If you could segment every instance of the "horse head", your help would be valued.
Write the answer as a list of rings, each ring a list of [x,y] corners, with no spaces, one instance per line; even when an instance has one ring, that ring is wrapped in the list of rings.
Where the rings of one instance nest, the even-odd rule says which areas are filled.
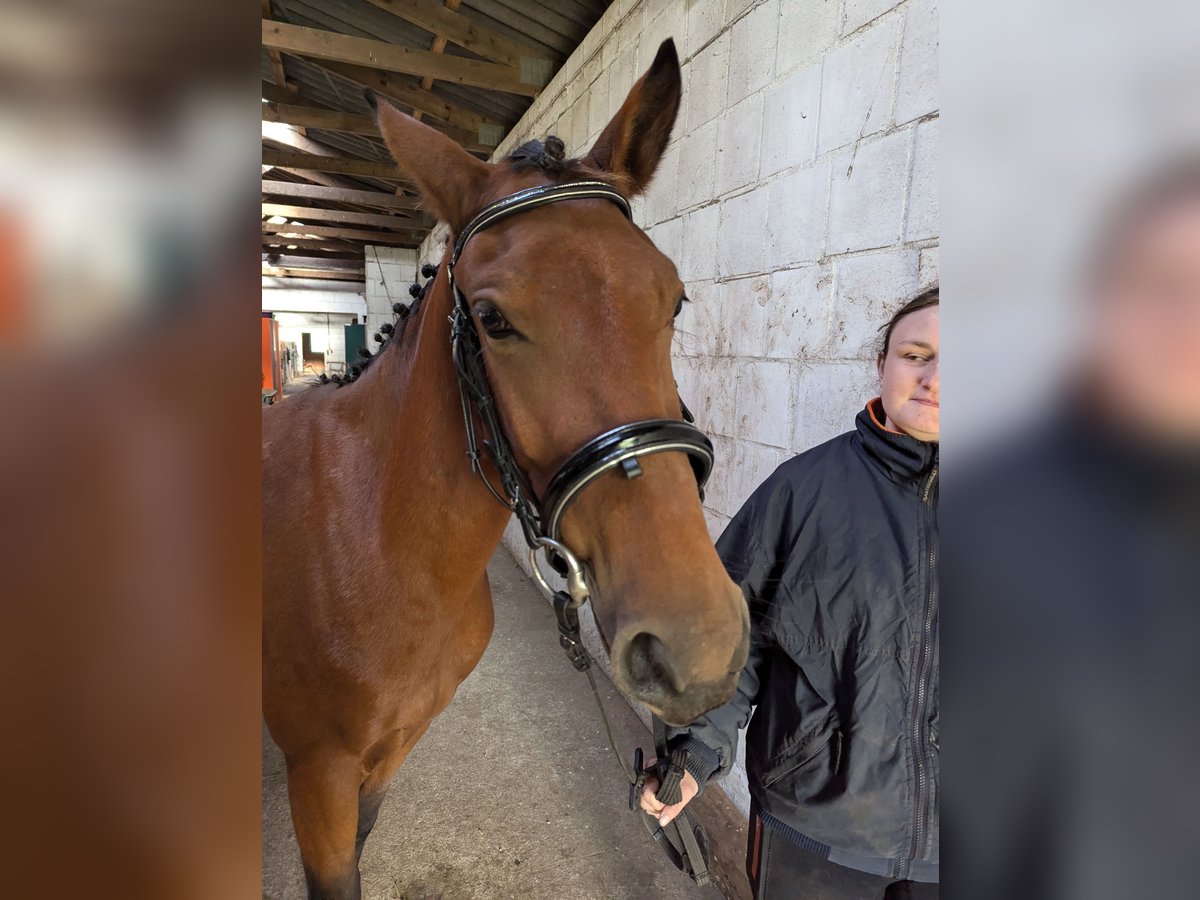
[[[508,218],[472,235],[456,262],[454,277],[479,338],[486,375],[513,455],[534,494],[541,498],[564,462],[595,437],[627,423],[682,418],[670,355],[675,320],[686,297],[675,266],[613,201],[593,198],[550,203]],[[749,626],[745,600],[722,566],[707,532],[693,468],[685,452],[657,452],[638,459],[638,478],[616,468],[589,482],[562,516],[560,538],[588,567],[594,613],[610,652],[617,687],[671,723],[686,723],[730,698],[747,655]],[[682,93],[679,65],[673,42],[667,40],[589,152],[580,159],[565,159],[561,141],[530,142],[496,165],[477,160],[443,134],[378,101],[379,127],[397,164],[416,184],[427,207],[459,234],[482,207],[525,188],[587,180],[605,182],[630,199],[646,190],[669,140]],[[441,276],[435,290],[450,290]]]

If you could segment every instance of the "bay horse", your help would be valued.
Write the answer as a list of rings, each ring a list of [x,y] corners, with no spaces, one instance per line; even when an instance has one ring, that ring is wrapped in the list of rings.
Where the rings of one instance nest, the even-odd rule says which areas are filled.
[[[578,448],[624,424],[681,420],[669,349],[684,290],[674,266],[618,207],[647,187],[669,139],[681,97],[679,59],[668,39],[585,158],[564,161],[560,141],[532,142],[496,165],[477,160],[447,137],[379,100],[375,102],[380,130],[398,166],[415,182],[424,204],[459,235],[479,210],[524,189],[586,182],[617,196],[562,197],[476,231],[459,256],[448,250],[423,300],[360,376],[344,386],[319,385],[263,411],[263,713],[270,733],[285,756],[290,805],[310,898],[359,898],[359,859],[393,773],[479,660],[492,634],[493,610],[486,568],[512,513],[477,476],[465,449],[475,425],[462,404],[447,322],[461,305],[512,453],[533,496],[542,497],[559,469]],[[748,614],[741,592],[727,576],[708,536],[690,458],[681,452],[656,452],[636,459],[636,474],[613,469],[589,481],[562,517],[559,539],[586,563],[596,620],[610,652],[616,685],[670,723],[686,723],[731,697],[748,651]],[[499,475],[487,457],[477,463],[492,482]]]

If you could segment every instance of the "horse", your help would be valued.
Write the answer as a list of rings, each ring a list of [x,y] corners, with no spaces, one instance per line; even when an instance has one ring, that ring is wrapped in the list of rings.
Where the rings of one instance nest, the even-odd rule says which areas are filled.
[[[421,301],[360,374],[339,385],[318,385],[263,411],[263,714],[270,734],[285,756],[290,806],[310,898],[359,898],[359,859],[393,774],[484,653],[494,624],[486,567],[516,507],[496,446],[506,446],[528,496],[543,499],[563,464],[605,435],[626,435],[631,423],[665,429],[686,427],[671,367],[670,346],[684,292],[675,267],[628,217],[628,200],[645,190],[668,142],[682,94],[674,42],[667,41],[585,157],[564,160],[560,140],[532,141],[499,163],[484,163],[435,130],[371,96],[384,142],[429,209],[456,234]],[[691,445],[661,442],[609,469],[593,466],[561,511],[553,545],[584,578],[618,689],[670,723],[684,723],[729,700],[747,656],[749,625],[745,599],[725,572],[705,527]],[[482,410],[464,404],[459,341],[469,342],[488,386],[493,423],[485,454],[476,450]],[[460,240],[477,213],[508,204],[506,216]],[[513,209],[512,197],[562,188],[535,208]]]

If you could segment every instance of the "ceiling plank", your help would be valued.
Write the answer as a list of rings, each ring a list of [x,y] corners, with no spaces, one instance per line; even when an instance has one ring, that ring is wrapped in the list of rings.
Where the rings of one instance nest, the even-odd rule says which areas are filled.
[[[438,0],[368,0],[374,5],[478,55],[494,62],[513,67],[539,67],[548,72],[551,64],[541,53],[506,36],[495,30],[456,11],[458,3],[444,5]]]
[[[263,264],[260,274],[264,277],[291,278],[310,278],[356,282],[365,282],[365,273],[284,267],[276,267]]]
[[[282,216],[291,219],[301,219],[351,225],[363,225],[383,228],[412,230],[422,228],[424,221],[386,215],[354,212],[270,203],[263,202],[261,208],[263,217]]]
[[[379,138],[380,134],[375,118],[318,107],[269,102],[262,104],[262,120],[270,123],[351,133]],[[434,126],[445,133],[469,151],[490,153],[493,147],[477,143],[475,132],[438,123]]]
[[[267,54],[271,64],[272,73],[275,79],[276,86],[281,90],[287,92],[289,88],[282,60],[281,54],[275,50],[267,50]],[[267,20],[272,19],[271,6],[271,0],[261,0],[262,19]]]
[[[367,116],[313,107],[270,102],[262,104],[262,121],[271,122],[379,137],[379,131],[375,120]]]
[[[276,235],[262,235],[262,247],[272,252],[290,252],[291,248],[320,256],[332,258],[362,259],[363,255],[362,247],[329,239],[282,238]]]
[[[537,97],[542,87],[524,81],[519,68],[406,48],[398,45],[285,23],[262,20],[262,42],[264,47],[312,58],[338,61],[422,77],[429,76],[443,81],[529,97]]]
[[[408,82],[403,78],[372,68],[343,63],[321,61],[321,67],[359,84],[370,88],[404,106],[419,111],[477,135],[483,130],[502,130],[506,127],[501,123],[492,121],[474,112],[450,103],[428,90],[420,88]]]
[[[312,170],[336,174],[377,178],[386,180],[408,182],[403,173],[393,164],[374,162],[365,160],[325,156],[295,151],[281,150],[264,147],[262,151],[262,164],[287,169]]]
[[[350,229],[333,226],[325,226],[305,224],[283,223],[278,224],[262,222],[262,230],[264,234],[287,234],[310,235],[314,237],[328,237],[381,245],[418,246],[426,235],[416,232],[386,232]]]
[[[399,210],[416,214],[421,212],[410,199],[382,191],[357,190],[339,187],[330,187],[264,179],[261,183],[262,194],[271,196],[301,198],[348,203]]]
[[[262,255],[268,258],[263,262],[279,267],[325,269],[330,270],[360,272],[365,271],[365,264],[361,256],[358,260],[303,255],[285,251],[264,251]]]

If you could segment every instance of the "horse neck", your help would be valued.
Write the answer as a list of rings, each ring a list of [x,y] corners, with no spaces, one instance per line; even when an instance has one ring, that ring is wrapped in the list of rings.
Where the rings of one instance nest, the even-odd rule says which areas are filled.
[[[363,424],[370,423],[368,445],[375,456],[385,521],[408,557],[423,543],[431,556],[454,560],[452,565],[467,577],[477,570],[482,575],[500,540],[511,513],[495,500],[472,470],[466,454],[466,436],[455,367],[451,355],[448,318],[454,308],[444,262],[418,310],[397,338],[399,345],[388,349],[370,368],[361,386],[371,390]]]

